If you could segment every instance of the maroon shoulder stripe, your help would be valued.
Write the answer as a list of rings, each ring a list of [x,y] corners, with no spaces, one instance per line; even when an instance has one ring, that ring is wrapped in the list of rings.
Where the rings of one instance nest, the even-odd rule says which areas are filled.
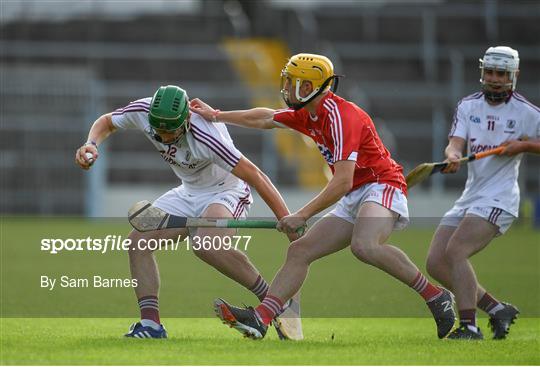
[[[471,100],[480,98],[483,94],[484,93],[480,91],[475,93],[474,93],[463,98],[462,99],[461,101]]]
[[[483,94],[483,92],[477,92],[475,93],[467,96],[461,99],[456,106],[454,112],[452,124],[449,134],[450,137],[454,134],[457,127],[457,112],[462,102],[481,98]]]
[[[237,156],[232,152],[223,144],[210,134],[206,133],[199,128],[197,128],[193,123],[191,126],[191,130],[202,138],[204,138],[208,141],[213,143],[213,144],[217,149],[221,150],[222,154],[226,155],[227,156],[232,160],[236,162],[238,162],[240,158],[241,157]]]
[[[207,146],[209,148],[224,161],[229,165],[232,167],[235,167],[239,160],[235,161],[231,160],[227,157],[222,154],[214,145],[203,138],[193,133],[193,131],[192,130],[192,135],[194,138],[196,140]]]
[[[141,102],[133,102],[128,105],[121,108],[116,109],[116,111],[121,111],[130,108],[135,107],[148,108],[151,106],[147,103]]]
[[[129,112],[149,112],[149,109],[139,108],[140,107],[135,107],[131,109],[127,109],[120,111],[116,111],[112,112],[112,115],[122,115]]]
[[[514,92],[513,95],[515,99],[533,108],[535,111],[540,112],[540,108],[535,105],[529,101],[523,96],[519,94]]]

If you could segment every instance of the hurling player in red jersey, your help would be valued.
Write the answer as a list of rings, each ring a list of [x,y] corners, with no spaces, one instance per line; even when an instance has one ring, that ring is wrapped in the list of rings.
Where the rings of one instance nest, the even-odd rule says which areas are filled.
[[[304,226],[309,218],[337,203],[333,210],[315,223],[304,235],[289,246],[286,261],[275,277],[266,297],[256,309],[235,307],[220,299],[215,302],[216,311],[223,321],[249,337],[262,338],[273,317],[300,288],[306,277],[310,264],[316,260],[350,246],[352,252],[359,260],[382,270],[416,290],[426,301],[436,321],[438,337],[443,338],[450,332],[455,320],[452,295],[448,290],[432,285],[411,261],[405,253],[396,247],[385,243],[393,229],[403,228],[408,222],[406,187],[401,166],[394,161],[380,139],[369,115],[356,105],[334,94],[329,87],[338,83],[331,61],[324,56],[311,54],[298,54],[291,58],[282,71],[282,95],[289,108],[282,110],[263,108],[228,112],[216,110],[196,98],[191,103],[191,109],[209,120],[217,120],[245,127],[267,129],[279,127],[293,129],[313,139],[332,170],[333,177],[319,194],[298,211],[281,219],[278,225],[280,231],[293,232]]]

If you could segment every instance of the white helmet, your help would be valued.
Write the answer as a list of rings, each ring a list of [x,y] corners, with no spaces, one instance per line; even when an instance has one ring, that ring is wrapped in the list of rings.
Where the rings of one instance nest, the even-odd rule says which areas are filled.
[[[481,76],[480,81],[483,87],[486,98],[496,101],[504,100],[510,95],[509,91],[514,91],[517,83],[517,74],[519,70],[519,56],[518,51],[506,46],[497,46],[495,47],[489,47],[486,52],[483,59],[479,59],[480,63]],[[484,77],[484,69],[490,69],[508,72],[511,83],[505,84],[506,90],[502,92],[489,92],[484,88],[486,84]]]

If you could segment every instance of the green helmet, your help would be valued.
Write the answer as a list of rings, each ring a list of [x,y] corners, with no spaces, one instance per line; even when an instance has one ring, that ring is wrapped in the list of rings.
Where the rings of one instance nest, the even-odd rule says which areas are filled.
[[[149,122],[152,127],[156,129],[174,131],[186,124],[189,112],[188,97],[186,93],[182,88],[171,85],[166,86],[161,86],[155,93],[150,104],[149,117]]]

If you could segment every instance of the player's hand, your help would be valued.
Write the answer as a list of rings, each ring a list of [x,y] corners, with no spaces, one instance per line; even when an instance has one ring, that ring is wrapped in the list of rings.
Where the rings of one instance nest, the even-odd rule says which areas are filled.
[[[518,140],[511,140],[501,144],[501,146],[503,146],[506,148],[500,154],[500,155],[513,156],[523,152],[526,150],[526,144],[524,141]]]
[[[214,121],[217,111],[209,105],[201,100],[197,98],[190,100],[190,105],[189,107],[191,111],[200,115],[205,119],[210,122]]]
[[[459,161],[462,157],[460,154],[456,153],[451,153],[444,162],[446,162],[449,164],[440,172],[444,174],[450,173],[454,173],[458,171],[460,167],[460,163]]]
[[[97,159],[99,155],[96,146],[92,144],[87,143],[80,147],[76,152],[75,158],[75,162],[83,169],[88,170]]]
[[[306,218],[305,218],[297,213],[293,213],[280,219],[277,225],[277,229],[281,232],[288,233],[297,233],[298,230],[304,228],[306,225]],[[298,232],[303,233],[303,230]]]
[[[293,232],[287,232],[285,233],[288,238],[290,242],[292,242],[300,238],[304,234],[304,230],[299,230],[301,231]]]

